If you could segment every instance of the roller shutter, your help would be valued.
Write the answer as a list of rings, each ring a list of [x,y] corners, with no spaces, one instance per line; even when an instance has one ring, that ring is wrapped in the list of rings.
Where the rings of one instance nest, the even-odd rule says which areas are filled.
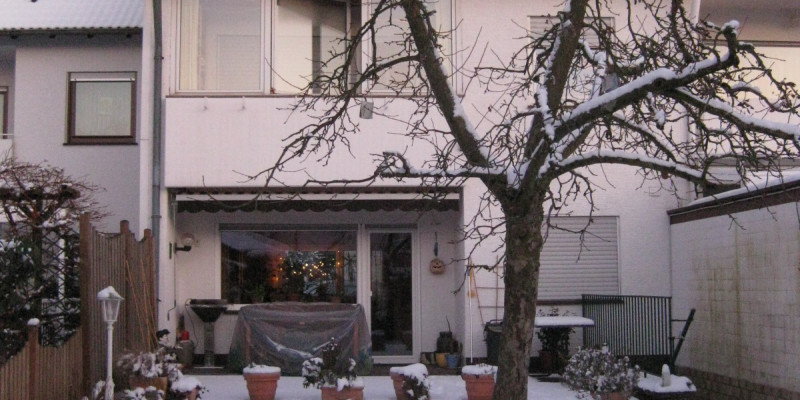
[[[619,294],[618,241],[618,217],[592,217],[592,221],[582,239],[580,234],[574,233],[586,228],[589,217],[554,217],[550,223],[565,230],[551,228],[545,232],[546,240],[541,257],[540,288],[539,300],[579,300],[582,294]]]

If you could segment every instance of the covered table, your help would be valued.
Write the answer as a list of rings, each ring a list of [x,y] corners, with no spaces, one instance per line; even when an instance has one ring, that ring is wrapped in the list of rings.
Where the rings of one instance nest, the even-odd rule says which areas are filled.
[[[230,347],[227,368],[233,372],[239,372],[251,363],[262,364],[280,367],[283,375],[300,375],[303,361],[312,357],[319,357],[323,346],[333,338],[341,350],[341,358],[353,358],[357,363],[357,371],[361,374],[368,372],[372,365],[370,351],[370,337],[364,311],[360,305],[353,304],[283,302],[251,305],[242,307],[239,312]]]

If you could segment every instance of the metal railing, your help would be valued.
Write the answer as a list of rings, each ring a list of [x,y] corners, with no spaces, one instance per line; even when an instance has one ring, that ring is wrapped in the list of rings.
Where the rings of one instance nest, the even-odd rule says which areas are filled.
[[[606,344],[613,354],[635,358],[642,357],[654,357],[670,361],[672,357],[672,322],[671,297],[608,295],[582,295],[583,316],[595,320],[595,326],[583,330],[584,346],[591,347]]]

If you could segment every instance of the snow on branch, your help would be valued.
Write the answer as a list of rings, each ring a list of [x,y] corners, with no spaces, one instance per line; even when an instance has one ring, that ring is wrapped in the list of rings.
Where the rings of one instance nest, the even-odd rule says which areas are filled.
[[[554,163],[555,168],[566,170],[573,170],[580,167],[584,167],[597,164],[621,164],[657,170],[669,173],[691,181],[699,182],[703,180],[704,176],[703,172],[677,162],[664,160],[658,158],[622,151],[608,151],[598,150],[568,157],[560,162]]]

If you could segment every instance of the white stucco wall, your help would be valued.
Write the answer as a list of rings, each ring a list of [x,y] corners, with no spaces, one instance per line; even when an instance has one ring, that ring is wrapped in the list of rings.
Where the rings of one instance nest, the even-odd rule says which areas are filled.
[[[733,214],[735,220],[727,215],[672,225],[670,234],[674,289],[673,305],[676,316],[687,316],[691,307],[697,310],[677,364],[733,378],[798,392],[800,387],[797,377],[800,370],[800,258],[800,230],[798,226],[798,203],[788,204]]]
[[[416,265],[412,266],[417,273],[413,287],[413,294],[419,297],[415,309],[419,314],[419,351],[434,351],[436,338],[439,331],[447,330],[446,315],[449,319],[455,332],[460,332],[457,298],[452,292],[459,286],[464,266],[454,261],[457,257],[455,240],[459,217],[457,212],[424,214],[401,212],[342,212],[305,213],[296,212],[250,213],[179,213],[175,230],[178,235],[188,231],[196,236],[197,242],[190,252],[178,252],[162,269],[163,274],[175,274],[175,302],[166,304],[173,330],[180,316],[184,315],[186,327],[196,344],[195,353],[203,352],[202,322],[190,311],[185,308],[186,300],[193,298],[221,298],[220,265],[221,253],[219,231],[219,223],[276,224],[318,224],[322,221],[331,224],[416,224],[417,230]],[[215,327],[215,352],[227,355],[237,315],[223,315]],[[438,231],[439,258],[449,263],[444,274],[436,275],[430,273],[428,264],[434,256],[433,248]],[[359,274],[364,274],[369,267],[365,260],[359,260]]]
[[[22,160],[33,163],[46,163],[64,169],[69,176],[85,179],[103,188],[96,196],[108,213],[108,217],[97,225],[100,231],[114,231],[118,229],[119,221],[125,219],[130,221],[131,230],[141,237],[139,222],[139,145],[66,145],[67,92],[68,72],[128,71],[140,72],[141,67],[141,38],[138,34],[131,37],[98,35],[91,38],[81,35],[57,35],[52,40],[46,36],[29,37],[23,36],[15,40],[6,38],[3,44],[16,46],[13,89],[14,113],[14,155]]]

